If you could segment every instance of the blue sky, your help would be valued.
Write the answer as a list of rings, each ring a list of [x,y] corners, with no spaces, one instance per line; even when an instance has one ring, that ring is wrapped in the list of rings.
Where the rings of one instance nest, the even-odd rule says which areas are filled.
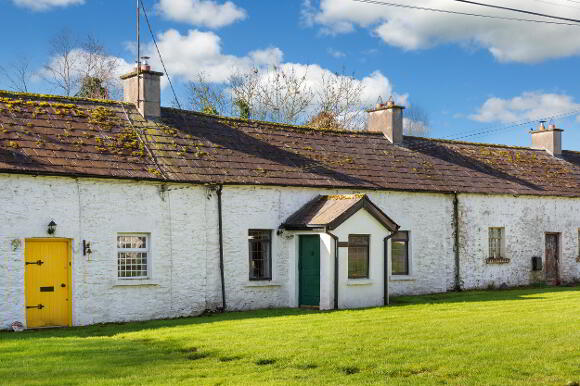
[[[420,105],[430,116],[430,136],[456,139],[472,133],[492,129],[488,134],[461,138],[465,140],[526,146],[530,144],[529,130],[534,124],[502,129],[509,123],[580,110],[580,91],[578,80],[580,44],[580,27],[553,26],[531,23],[499,21],[367,5],[349,0],[293,1],[237,0],[231,2],[203,0],[145,0],[154,29],[161,43],[161,48],[180,93],[182,85],[196,71],[205,71],[216,81],[224,80],[232,66],[248,66],[257,63],[283,63],[301,68],[309,65],[319,71],[346,71],[354,74],[373,90],[367,94],[370,102],[377,93],[391,93],[411,104]],[[104,43],[112,55],[132,64],[135,60],[128,46],[135,40],[135,1],[73,0],[1,0],[3,33],[0,64],[5,67],[22,55],[28,56],[37,71],[50,60],[47,42],[61,30],[66,27],[80,37],[91,34]],[[539,1],[505,0],[502,4],[548,13],[580,18],[580,5],[566,0]],[[580,151],[580,113],[554,122],[564,129],[564,148]],[[445,0],[408,0],[401,3],[490,14],[499,12],[453,4]],[[58,92],[38,80],[30,87],[37,92]],[[152,53],[147,29],[143,25],[144,51]],[[169,89],[163,92],[165,105],[171,103]],[[0,88],[7,89],[9,85],[0,78]]]

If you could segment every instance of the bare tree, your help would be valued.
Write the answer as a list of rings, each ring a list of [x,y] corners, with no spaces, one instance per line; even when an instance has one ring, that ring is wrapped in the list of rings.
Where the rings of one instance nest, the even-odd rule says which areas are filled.
[[[263,110],[259,105],[258,99],[260,82],[260,71],[257,67],[246,72],[235,72],[229,79],[229,87],[232,97],[233,110],[241,117],[246,119],[253,118],[257,115],[257,112]]]
[[[119,59],[108,54],[104,46],[93,35],[88,35],[85,41],[81,45],[79,52],[79,62],[80,66],[78,70],[79,74],[79,80],[81,87],[85,85],[89,82],[97,83],[106,90],[107,99],[115,90],[119,90],[121,86],[117,74],[117,70],[119,66]],[[104,94],[100,90],[95,97],[99,97]]]
[[[426,136],[430,130],[429,127],[429,115],[421,106],[417,105],[411,105],[405,110],[404,129],[403,127],[405,135],[420,136]]]
[[[91,89],[98,90],[101,86],[108,90],[104,93],[99,91],[97,97],[108,96],[119,94],[120,84],[116,76],[119,65],[118,59],[109,55],[103,45],[90,35],[82,42],[77,40],[70,31],[65,29],[55,36],[50,42],[50,62],[44,66],[44,76],[45,80],[61,91],[67,96],[76,95],[82,90],[84,95]],[[86,86],[92,84],[99,84],[99,87],[92,88]]]
[[[262,76],[258,85],[257,96],[258,109],[257,112],[260,119],[284,123],[299,123],[303,117],[313,100],[313,93],[307,84],[307,72],[299,76],[293,68],[289,69],[281,67],[273,67],[270,71]]]
[[[361,95],[364,90],[363,84],[352,76],[346,75],[343,70],[343,74],[335,73],[322,75],[322,88],[317,92],[316,99],[316,108],[315,115],[310,119],[310,123],[314,126],[318,127],[322,124],[332,124],[333,128],[354,129],[361,126],[365,113],[361,100]]]
[[[49,45],[50,62],[44,67],[45,71],[44,77],[46,81],[62,91],[66,96],[70,96],[74,94],[74,90],[78,82],[78,77],[77,72],[79,57],[74,53],[77,42],[70,30],[64,29],[50,40]]]
[[[187,82],[186,88],[188,103],[192,110],[198,111],[214,115],[228,115],[231,111],[230,97],[229,97],[225,86],[207,81],[207,76],[203,73],[198,73],[194,81]]]
[[[31,64],[28,57],[22,56],[12,63],[6,68],[0,66],[0,75],[6,79],[9,88],[18,92],[29,92],[29,86],[33,73],[31,70]]]

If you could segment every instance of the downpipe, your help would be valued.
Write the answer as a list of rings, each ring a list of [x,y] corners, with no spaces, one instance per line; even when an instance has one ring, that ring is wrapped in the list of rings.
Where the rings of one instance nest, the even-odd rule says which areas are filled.
[[[339,248],[338,246],[339,240],[338,236],[335,235],[327,230],[324,232],[334,239],[334,309],[338,311],[339,299],[338,300],[339,293],[339,252],[338,254]]]

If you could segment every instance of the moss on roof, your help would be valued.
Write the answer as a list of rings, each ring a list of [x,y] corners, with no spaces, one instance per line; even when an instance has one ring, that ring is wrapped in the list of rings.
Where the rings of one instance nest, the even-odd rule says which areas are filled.
[[[84,98],[68,96],[63,96],[47,94],[40,94],[20,92],[0,90],[0,95],[9,95],[16,96],[29,99],[56,100],[68,101],[77,102],[85,102],[103,104],[117,104],[133,105],[132,103],[128,102],[111,100]]]

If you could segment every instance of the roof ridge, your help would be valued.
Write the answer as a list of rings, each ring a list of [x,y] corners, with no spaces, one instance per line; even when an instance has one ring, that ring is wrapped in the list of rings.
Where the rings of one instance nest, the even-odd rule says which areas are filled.
[[[171,107],[161,107],[164,109],[187,114],[205,117],[218,120],[223,120],[250,123],[263,124],[277,127],[281,129],[290,129],[308,131],[333,133],[342,134],[355,134],[373,136],[383,136],[383,133],[379,132],[371,132],[364,130],[334,129],[320,129],[304,125],[289,124],[252,119],[248,119],[239,117],[221,116],[196,111],[180,109]]]
[[[123,101],[101,99],[85,98],[79,97],[65,96],[50,94],[41,94],[24,92],[20,92],[5,90],[0,90],[0,95],[9,95],[16,96],[24,98],[37,98],[45,100],[51,100],[87,102],[94,103],[112,105],[110,104],[121,105],[133,105],[132,103]]]
[[[530,147],[510,145],[502,144],[498,144],[479,142],[474,142],[455,140],[447,139],[433,138],[413,136],[409,136],[405,135],[404,138],[418,139],[421,140],[437,142],[456,144],[460,144],[469,145],[491,147],[489,146],[495,147],[513,149],[529,150],[538,151],[544,151],[540,149],[535,149]]]

